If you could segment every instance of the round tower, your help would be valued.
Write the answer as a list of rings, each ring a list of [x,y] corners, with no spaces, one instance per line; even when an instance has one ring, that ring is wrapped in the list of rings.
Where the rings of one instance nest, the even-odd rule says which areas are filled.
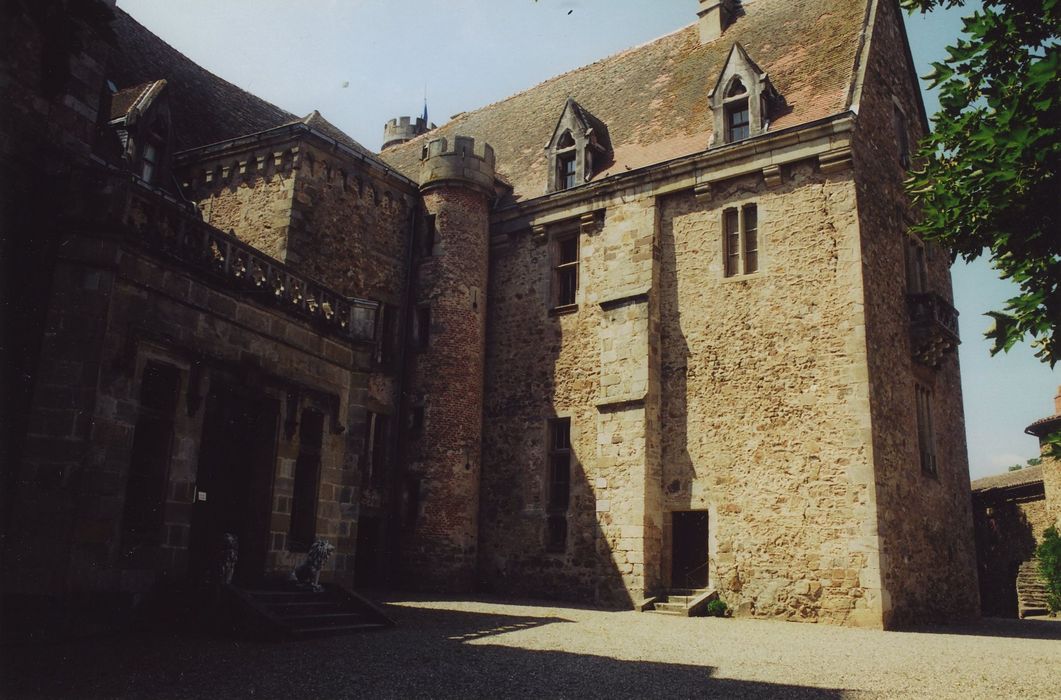
[[[414,118],[404,116],[399,118],[392,119],[385,124],[384,131],[384,139],[380,150],[385,150],[391,147],[408,141],[434,128],[435,124],[428,124],[424,118],[420,117]]]
[[[494,192],[494,149],[469,137],[456,136],[450,141],[443,137],[432,140],[424,147],[419,184],[426,213],[414,276],[413,347],[410,353],[408,395],[417,428],[406,475],[415,485],[416,511],[406,524],[402,560],[407,582],[438,590],[471,591],[476,571],[483,398],[490,207]]]

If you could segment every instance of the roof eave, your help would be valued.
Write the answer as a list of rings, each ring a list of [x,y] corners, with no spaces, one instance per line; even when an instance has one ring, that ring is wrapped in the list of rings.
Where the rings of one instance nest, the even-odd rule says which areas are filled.
[[[219,156],[229,152],[243,150],[247,147],[270,141],[282,141],[308,136],[318,139],[336,151],[360,161],[370,167],[381,171],[386,175],[411,188],[418,188],[418,184],[394,168],[389,166],[379,159],[356,150],[340,142],[317,129],[298,121],[262,131],[180,151],[175,156],[181,164],[197,160]]]

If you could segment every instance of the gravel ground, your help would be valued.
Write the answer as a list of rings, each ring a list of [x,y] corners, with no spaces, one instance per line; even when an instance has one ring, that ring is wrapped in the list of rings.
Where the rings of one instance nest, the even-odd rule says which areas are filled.
[[[352,636],[283,643],[260,643],[191,635],[143,634],[19,648],[3,647],[0,697],[79,697],[206,698],[216,697],[319,698],[348,697],[399,698],[432,697],[713,697],[874,698],[878,697],[1061,698],[1061,620],[986,620],[974,627],[925,629],[917,632],[883,632],[765,621],[701,618],[690,619],[534,603],[517,604],[466,600],[392,600],[384,606],[399,624],[395,629]]]

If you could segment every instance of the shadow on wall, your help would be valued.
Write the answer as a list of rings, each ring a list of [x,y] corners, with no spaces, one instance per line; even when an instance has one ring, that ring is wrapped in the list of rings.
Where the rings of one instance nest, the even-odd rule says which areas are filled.
[[[715,667],[622,660],[600,656],[480,643],[494,635],[569,622],[563,618],[528,615],[500,615],[388,605],[400,625],[389,632],[319,639],[295,644],[260,644],[186,636],[151,636],[101,639],[88,642],[11,649],[3,670],[3,687],[13,696],[108,696],[195,697],[232,694],[275,697],[332,696],[397,697],[467,697],[484,695],[503,697],[654,697],[673,696],[823,698],[844,698],[841,690],[715,678]],[[356,663],[335,663],[338,658],[356,659]]]
[[[1020,564],[1034,556],[1036,544],[1031,524],[1017,502],[1011,501],[994,502],[985,500],[978,494],[974,494],[974,518],[981,606],[981,613],[986,616],[1015,618],[1018,614],[1016,580]]]
[[[615,501],[604,504],[618,488],[638,488],[631,484],[619,484],[609,476],[606,491],[592,483],[584,465],[597,465],[597,437],[603,416],[588,398],[596,398],[599,368],[601,310],[596,304],[583,303],[576,313],[547,313],[544,309],[554,305],[559,279],[552,265],[557,245],[574,239],[572,229],[562,227],[543,241],[524,236],[510,242],[511,249],[492,252],[490,268],[479,537],[479,589],[486,592],[591,603],[625,609],[633,606],[624,581],[638,564],[628,561],[600,527],[610,524]],[[601,234],[600,229],[578,236],[580,246],[595,245]],[[604,263],[594,258],[581,259],[585,267]],[[568,406],[557,401],[557,397],[572,397]]]
[[[693,508],[693,484],[698,481],[698,475],[689,451],[688,371],[691,353],[681,321],[677,273],[678,267],[673,217],[660,217],[659,243],[661,256],[659,289],[660,297],[661,393],[661,452],[664,523],[662,554],[663,580],[678,585],[686,585],[682,582],[674,582],[674,539],[673,516],[669,513]],[[716,351],[709,344],[702,349],[703,354],[712,354]],[[719,587],[715,576],[710,576],[710,582]],[[709,569],[716,564],[708,558]],[[708,522],[709,531],[716,523]],[[706,508],[706,504],[700,504],[697,508]]]

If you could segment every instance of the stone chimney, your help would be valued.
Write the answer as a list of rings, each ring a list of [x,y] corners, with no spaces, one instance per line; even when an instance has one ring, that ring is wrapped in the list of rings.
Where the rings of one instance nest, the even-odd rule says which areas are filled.
[[[699,11],[698,9],[700,44],[706,44],[720,37],[733,18],[734,12],[734,0],[699,0]]]

